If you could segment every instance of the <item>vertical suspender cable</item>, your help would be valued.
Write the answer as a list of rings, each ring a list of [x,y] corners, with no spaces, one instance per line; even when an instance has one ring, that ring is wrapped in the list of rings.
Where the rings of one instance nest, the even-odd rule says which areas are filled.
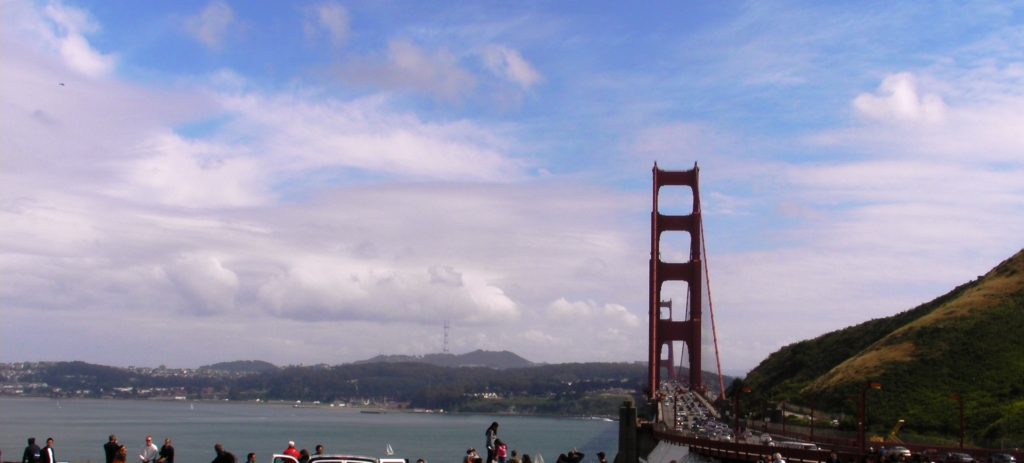
[[[703,219],[703,215],[701,214],[699,222],[701,233],[701,243],[704,267],[705,278],[708,294],[708,301],[714,342],[716,363],[718,372],[720,391],[720,397],[725,398],[725,394],[724,379],[722,375],[721,365],[718,344],[717,332],[714,315],[710,276],[708,269],[708,257],[706,249],[706,243],[704,238]]]

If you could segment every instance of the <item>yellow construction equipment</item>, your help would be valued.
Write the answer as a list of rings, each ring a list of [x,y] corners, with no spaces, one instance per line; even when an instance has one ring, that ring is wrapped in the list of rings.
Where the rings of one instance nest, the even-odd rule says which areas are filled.
[[[889,442],[902,443],[902,440],[898,436],[899,431],[906,421],[903,419],[899,419],[892,429],[889,434],[885,437],[877,435],[870,437],[870,442],[876,443]]]

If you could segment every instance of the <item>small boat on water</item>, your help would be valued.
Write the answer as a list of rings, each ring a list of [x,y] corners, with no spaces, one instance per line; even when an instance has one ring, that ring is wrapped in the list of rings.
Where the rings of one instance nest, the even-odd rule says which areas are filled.
[[[383,414],[387,412],[385,410],[377,409],[364,409],[359,411],[361,412],[359,413],[368,414]]]

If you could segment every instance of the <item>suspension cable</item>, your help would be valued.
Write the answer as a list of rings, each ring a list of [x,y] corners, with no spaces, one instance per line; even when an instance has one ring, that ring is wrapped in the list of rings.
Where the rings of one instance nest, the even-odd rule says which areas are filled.
[[[701,214],[699,220],[704,269],[705,278],[708,294],[708,300],[714,343],[716,364],[718,372],[720,391],[720,397],[726,398],[725,392],[724,379],[722,373],[718,344],[718,340],[714,314],[710,275],[708,269],[708,257],[706,249],[706,242],[704,238],[703,215]]]

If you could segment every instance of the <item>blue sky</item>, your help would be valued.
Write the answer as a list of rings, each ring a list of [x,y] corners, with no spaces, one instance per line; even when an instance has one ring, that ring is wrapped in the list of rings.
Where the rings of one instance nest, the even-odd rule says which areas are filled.
[[[2,361],[77,359],[110,364],[190,366],[253,357],[281,364],[342,363],[382,353],[423,354],[441,350],[443,319],[452,323],[451,351],[510,350],[542,362],[642,360],[646,351],[646,298],[651,166],[682,170],[700,163],[706,236],[723,368],[741,374],[782,345],[913,307],[983,273],[1021,248],[1024,228],[1024,5],[1020,2],[649,2],[293,2],[31,2],[4,0],[0,76],[0,340]],[[687,240],[677,237],[667,241],[667,257],[680,254]]]

